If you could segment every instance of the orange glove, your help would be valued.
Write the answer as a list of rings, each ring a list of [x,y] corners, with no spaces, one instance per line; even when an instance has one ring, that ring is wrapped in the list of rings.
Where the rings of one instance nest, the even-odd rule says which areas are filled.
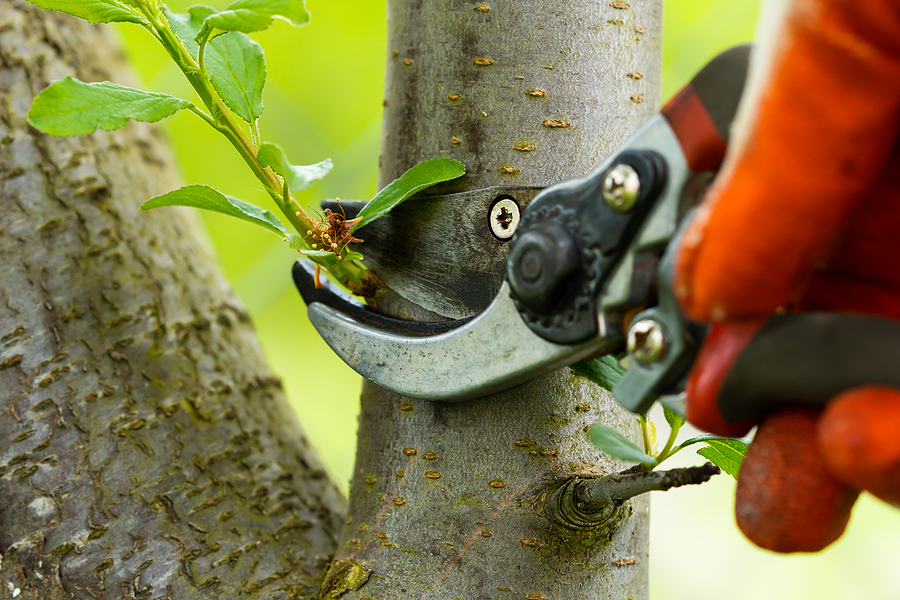
[[[746,91],[730,138],[731,144],[719,176],[684,234],[676,263],[676,294],[690,317],[714,324],[697,360],[688,386],[687,417],[697,426],[722,435],[744,435],[754,423],[727,423],[716,408],[717,395],[729,365],[769,315],[783,311],[857,311],[900,319],[900,158],[894,153],[900,122],[900,2],[893,0],[769,0],[760,21],[769,26],[755,50]],[[762,420],[739,477],[736,510],[740,528],[759,546],[782,552],[821,550],[842,534],[859,489],[867,490],[887,501],[900,504],[900,391],[869,385],[849,391],[834,399],[824,411],[788,407],[775,410]]]

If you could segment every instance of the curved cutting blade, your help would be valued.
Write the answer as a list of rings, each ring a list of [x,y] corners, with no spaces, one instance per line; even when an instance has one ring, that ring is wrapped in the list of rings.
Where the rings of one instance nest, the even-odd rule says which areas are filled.
[[[386,286],[404,298],[430,311],[452,319],[470,317],[484,310],[497,294],[505,277],[509,241],[499,239],[492,234],[490,224],[490,207],[500,198],[511,198],[523,213],[541,189],[520,187],[492,187],[451,194],[416,197],[399,205],[386,215],[358,229],[354,234],[365,241],[360,244],[351,244],[351,249],[364,255],[366,264]]]
[[[346,363],[363,376],[396,393],[412,397],[446,401],[459,401],[484,396],[507,389],[603,350],[610,342],[601,336],[578,346],[553,344],[535,335],[520,317],[510,297],[508,284],[504,283],[495,299],[486,310],[472,320],[454,322],[456,327],[430,336],[425,330],[439,324],[406,323],[403,330],[370,314],[365,319],[340,305],[341,299],[335,292],[318,290],[319,298],[307,298],[309,318],[325,341]],[[295,280],[304,276],[311,277],[310,267],[298,261],[294,270]],[[322,295],[334,295],[330,300]]]

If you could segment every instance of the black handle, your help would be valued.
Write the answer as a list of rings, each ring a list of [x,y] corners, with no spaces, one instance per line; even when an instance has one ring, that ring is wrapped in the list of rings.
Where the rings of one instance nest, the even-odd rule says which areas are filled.
[[[717,402],[720,414],[727,422],[739,422],[757,417],[778,404],[793,403],[822,406],[835,395],[847,389],[866,384],[881,384],[900,388],[900,321],[883,317],[858,313],[814,312],[774,316],[767,320],[739,355],[730,369],[719,391]]]

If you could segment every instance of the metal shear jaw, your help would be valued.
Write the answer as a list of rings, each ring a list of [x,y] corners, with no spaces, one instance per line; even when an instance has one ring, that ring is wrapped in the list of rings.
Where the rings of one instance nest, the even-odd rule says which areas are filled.
[[[484,311],[470,319],[437,323],[418,323],[387,318],[371,311],[332,285],[320,290],[313,287],[313,268],[300,261],[294,266],[294,279],[308,306],[309,319],[329,345],[351,368],[379,385],[404,396],[446,401],[463,401],[508,389],[541,375],[596,354],[608,352],[622,345],[625,335],[621,315],[647,301],[655,280],[656,260],[677,228],[681,188],[688,174],[677,138],[664,118],[658,115],[645,125],[618,153],[585,178],[549,188],[539,195],[526,212],[537,211],[546,204],[542,199],[551,199],[604,178],[626,152],[651,151],[663,159],[666,173],[659,189],[652,194],[638,228],[630,234],[633,240],[623,252],[620,248],[593,300],[595,333],[575,343],[558,343],[535,328],[535,322],[527,323],[512,297],[510,282],[505,281],[496,297]],[[603,198],[589,198],[607,209]],[[654,261],[642,262],[644,255],[655,255]]]
[[[510,243],[505,281],[489,306],[471,319],[438,323],[412,323],[379,316],[334,289],[314,290],[310,267],[298,263],[294,270],[296,284],[307,303],[311,322],[336,353],[360,374],[385,388],[407,396],[446,401],[464,400],[496,393],[592,355],[622,349],[628,337],[640,337],[635,329],[640,322],[655,319],[666,351],[640,357],[638,343],[627,348],[635,366],[614,392],[622,406],[642,413],[661,395],[676,393],[693,358],[694,332],[684,322],[671,295],[668,261],[662,259],[688,209],[696,203],[702,186],[693,185],[719,167],[727,142],[728,132],[745,80],[749,48],[739,47],[721,54],[700,71],[686,87],[600,167],[584,178],[563,182],[543,191],[531,200]]]
[[[309,319],[332,349],[350,366],[367,379],[404,396],[443,401],[462,401],[505,390],[603,350],[607,342],[601,337],[576,346],[555,344],[537,337],[522,320],[510,297],[508,283],[504,283],[499,293],[487,309],[472,319],[439,323],[417,323],[383,318],[355,303],[352,308],[333,304],[345,294],[330,290],[331,299],[327,302],[309,301]],[[294,276],[302,293],[311,286],[313,269],[299,260],[294,267]]]

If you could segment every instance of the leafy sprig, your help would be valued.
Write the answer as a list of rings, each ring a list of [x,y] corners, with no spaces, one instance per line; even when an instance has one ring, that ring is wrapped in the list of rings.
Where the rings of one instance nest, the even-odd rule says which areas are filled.
[[[736,479],[750,442],[746,439],[721,437],[710,434],[701,434],[676,444],[680,429],[686,422],[683,417],[664,406],[664,415],[669,427],[669,434],[662,449],[656,452],[657,428],[645,415],[638,415],[641,425],[643,449],[611,427],[600,424],[592,425],[587,432],[593,444],[601,450],[615,457],[640,464],[643,470],[652,470],[664,461],[683,449],[698,443],[706,445],[696,452]],[[610,391],[624,371],[612,356],[607,355],[578,363],[571,367],[576,374],[584,376]]]
[[[204,185],[190,185],[147,201],[141,209],[177,205],[197,207],[238,218],[272,232],[351,289],[372,289],[372,282],[359,254],[346,248],[355,229],[383,215],[417,191],[464,174],[464,165],[449,158],[434,158],[415,166],[379,192],[354,221],[335,222],[335,215],[310,216],[292,196],[328,174],[333,166],[330,158],[312,165],[293,165],[281,147],[261,139],[258,123],[264,109],[262,95],[266,79],[266,63],[262,47],[245,34],[266,30],[277,19],[299,28],[310,22],[304,0],[236,0],[220,11],[205,5],[190,6],[187,13],[176,13],[157,0],[31,0],[36,6],[61,12],[96,23],[125,22],[140,25],[161,45],[183,73],[201,101],[201,106],[175,96],[125,87],[108,82],[85,83],[70,77],[52,83],[36,97],[27,118],[35,128],[54,136],[86,135],[100,128],[109,131],[123,127],[129,119],[153,123],[186,109],[223,135],[243,159],[295,234],[274,213]]]

